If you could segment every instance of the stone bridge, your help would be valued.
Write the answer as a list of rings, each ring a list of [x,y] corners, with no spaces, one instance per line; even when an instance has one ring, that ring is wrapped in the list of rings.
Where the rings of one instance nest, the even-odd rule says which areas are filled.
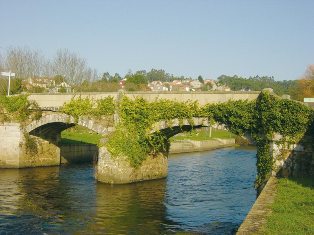
[[[104,136],[114,131],[114,122],[112,117],[111,122],[98,120],[92,118],[82,117],[77,120],[73,117],[64,113],[56,112],[44,111],[40,119],[27,124],[13,123],[5,123],[0,126],[0,134],[2,141],[0,156],[0,168],[19,168],[45,166],[53,166],[60,165],[61,162],[59,142],[61,138],[61,132],[66,129],[76,125],[80,125]],[[96,167],[96,178],[100,181],[108,183],[126,183],[150,179],[167,177],[167,156],[162,155],[158,157],[148,157],[142,165],[137,169],[130,167],[129,162],[124,159],[118,160],[113,160],[106,148],[102,146],[99,149],[98,161]],[[168,138],[181,132],[191,130],[192,128],[199,128],[204,126],[208,126],[208,120],[205,118],[193,118],[193,127],[187,119],[180,122],[178,119],[170,121],[161,121],[154,124],[151,133],[159,131],[166,132]]]
[[[61,132],[66,129],[75,125],[79,125],[87,128],[105,136],[113,131],[114,132],[116,117],[112,117],[108,119],[98,119],[82,117],[77,120],[73,117],[59,112],[44,111],[42,116],[39,120],[24,124],[18,123],[3,123],[0,127],[0,136],[1,140],[0,153],[0,168],[16,168],[60,165],[60,149],[58,146]],[[118,158],[112,157],[104,145],[106,138],[104,138],[99,149],[98,161],[96,167],[96,179],[102,182],[117,184],[133,182],[152,179],[162,178],[167,176],[167,152],[152,156],[148,156],[146,160],[137,168],[133,168],[130,164],[127,159],[122,156]],[[313,137],[304,137],[300,143],[296,143],[286,144],[280,135],[274,135],[274,141],[271,143],[270,148],[277,170],[281,169],[282,174],[287,175],[297,175],[301,172],[307,172],[309,175],[314,169],[314,157],[312,143]],[[160,132],[166,133],[167,138],[184,131],[209,125],[207,118],[193,118],[193,125],[187,120],[181,120],[161,121],[154,124],[149,133]],[[42,107],[55,106],[62,104],[58,101],[60,103],[56,104],[41,102]],[[242,96],[237,99],[244,99],[248,97]],[[217,98],[214,102],[220,102]]]
[[[109,120],[97,120],[92,118],[82,117],[75,121],[75,118],[63,113],[57,112],[46,112],[44,111],[40,119],[27,123],[3,123],[0,127],[1,146],[0,149],[0,167],[5,168],[17,168],[43,166],[52,166],[60,164],[60,148],[57,146],[61,138],[61,132],[73,126],[78,125],[85,127],[99,134],[106,135],[114,130],[113,117]]]
[[[136,97],[141,97],[150,102],[152,102],[158,99],[164,99],[175,100],[180,102],[191,101],[198,101],[200,105],[204,105],[210,103],[219,103],[226,102],[230,100],[255,100],[258,96],[260,92],[243,92],[237,91],[221,92],[217,91],[207,92],[127,92],[123,91],[123,95],[129,98],[133,99]],[[58,110],[64,103],[68,102],[73,98],[74,94],[33,94],[29,96],[29,99],[37,102],[41,108],[49,110]],[[117,99],[121,93],[121,92],[112,92],[98,93],[96,92],[75,94],[83,98],[89,97],[96,100],[104,98],[110,96],[115,98],[113,99]]]

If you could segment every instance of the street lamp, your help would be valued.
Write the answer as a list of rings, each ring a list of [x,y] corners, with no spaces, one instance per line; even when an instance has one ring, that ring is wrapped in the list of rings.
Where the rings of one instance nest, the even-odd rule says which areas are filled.
[[[11,77],[14,77],[15,75],[15,73],[11,73],[11,71],[7,72],[1,72],[2,77],[3,76],[7,76],[9,78],[8,83],[8,87],[7,96],[11,95],[10,94],[10,83]]]

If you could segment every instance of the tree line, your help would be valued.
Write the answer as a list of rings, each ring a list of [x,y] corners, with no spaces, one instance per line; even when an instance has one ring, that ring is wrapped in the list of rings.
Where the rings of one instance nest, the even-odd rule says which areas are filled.
[[[258,76],[246,78],[244,77],[240,77],[236,75],[232,76],[222,75],[217,78],[219,84],[228,86],[232,90],[238,91],[239,90],[245,90],[260,91],[265,88],[272,88],[276,94],[281,95],[286,94],[290,95],[292,99],[302,101],[306,97],[314,97],[314,65],[309,65],[305,73],[300,79],[296,80],[291,80],[275,81],[273,77],[265,76]]]
[[[15,72],[16,76],[11,82],[11,93],[19,93],[23,91],[22,80],[28,78],[40,77],[53,78],[57,81],[64,81],[73,87],[75,91],[86,91],[90,92],[95,91],[103,92],[110,91],[116,91],[121,88],[120,82],[123,80],[124,88],[129,91],[144,90],[148,89],[147,84],[152,81],[171,82],[175,80],[192,80],[192,77],[178,76],[168,73],[162,69],[140,70],[133,73],[130,70],[124,77],[117,73],[113,74],[106,72],[99,75],[97,71],[89,66],[85,59],[67,49],[59,49],[52,58],[46,58],[38,51],[27,48],[16,47],[7,49],[3,55],[0,54],[0,71],[10,71]],[[275,81],[273,77],[265,76],[258,76],[246,78],[235,75],[234,76],[222,75],[217,78],[218,85],[224,85],[230,87],[231,90],[250,90],[259,91],[268,87],[272,88],[277,95],[288,94],[294,99],[301,100],[305,97],[314,97],[314,65],[310,65],[303,76],[298,80],[293,80]],[[7,82],[4,78],[0,78],[0,93],[5,94],[6,92]],[[36,87],[32,90],[28,90],[28,92],[41,92]],[[203,76],[198,76],[198,80],[204,84]]]

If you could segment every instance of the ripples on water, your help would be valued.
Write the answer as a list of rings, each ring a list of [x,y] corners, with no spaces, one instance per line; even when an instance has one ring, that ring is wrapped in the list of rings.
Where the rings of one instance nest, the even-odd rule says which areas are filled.
[[[256,173],[256,149],[228,148],[207,152],[173,155],[169,160],[169,174],[167,179],[124,185],[109,185],[98,183],[93,179],[93,165],[76,165],[57,167],[38,168],[14,170],[14,169],[0,170],[0,233],[5,232],[9,234],[74,234],[171,234],[181,231],[187,231],[197,234],[232,234],[245,217],[256,197],[256,193],[253,186]]]

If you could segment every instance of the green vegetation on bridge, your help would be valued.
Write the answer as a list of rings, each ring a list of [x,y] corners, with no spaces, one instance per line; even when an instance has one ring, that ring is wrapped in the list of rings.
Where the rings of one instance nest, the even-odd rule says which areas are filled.
[[[9,122],[16,121],[23,122],[29,119],[31,120],[38,119],[41,117],[41,111],[37,103],[32,101],[28,100],[26,95],[20,95],[18,96],[0,96],[0,122]]]
[[[154,155],[163,152],[167,152],[169,147],[169,132],[161,131],[151,133],[153,124],[159,121],[164,120],[170,122],[174,119],[179,119],[183,128],[183,120],[188,119],[191,126],[194,126],[192,117],[206,117],[212,122],[217,122],[224,125],[233,133],[237,135],[250,135],[256,143],[257,147],[257,168],[258,174],[256,184],[261,185],[270,176],[273,165],[273,159],[270,150],[270,144],[275,133],[281,134],[286,142],[295,142],[301,138],[313,122],[314,114],[312,110],[300,103],[291,100],[281,99],[267,91],[260,93],[259,98],[255,101],[231,101],[219,104],[211,104],[201,107],[195,102],[179,102],[167,100],[159,100],[150,103],[141,98],[137,98],[133,100],[123,97],[119,105],[120,122],[115,131],[110,135],[106,146],[113,156],[117,157],[122,156],[127,156],[131,164],[136,167],[150,154]]]
[[[265,90],[260,95],[256,101],[233,101],[217,104],[209,104],[201,107],[197,102],[178,102],[171,100],[157,100],[153,102],[148,102],[141,98],[130,99],[126,97],[122,97],[117,104],[111,96],[98,101],[80,97],[73,99],[63,107],[62,112],[71,115],[77,120],[80,116],[95,117],[100,120],[106,116],[112,116],[115,112],[119,114],[119,122],[116,126],[115,131],[107,136],[106,146],[113,157],[126,157],[133,167],[138,167],[148,155],[156,155],[167,152],[169,148],[169,138],[173,135],[190,129],[194,126],[193,117],[209,118],[210,123],[224,124],[228,130],[237,135],[250,135],[257,145],[257,168],[258,174],[256,184],[260,185],[269,177],[273,166],[273,159],[270,150],[270,144],[275,133],[282,135],[282,141],[296,143],[306,132],[313,137],[313,129],[314,111],[300,103],[291,100],[281,99]],[[10,97],[1,97],[0,104],[2,122],[9,121],[22,121],[40,118],[41,113],[36,104],[29,102],[25,96],[12,96]],[[165,121],[171,124],[174,119],[178,119],[181,129],[173,128],[152,132],[154,124],[160,121]],[[184,120],[188,120],[190,127],[183,126]]]
[[[76,121],[81,117],[83,116],[100,118],[104,116],[113,115],[115,111],[115,106],[114,102],[113,97],[108,97],[101,99],[95,100],[87,98],[81,98],[80,96],[77,98],[72,98],[71,101],[63,105],[62,109],[62,113],[63,112],[72,116],[76,119]]]

